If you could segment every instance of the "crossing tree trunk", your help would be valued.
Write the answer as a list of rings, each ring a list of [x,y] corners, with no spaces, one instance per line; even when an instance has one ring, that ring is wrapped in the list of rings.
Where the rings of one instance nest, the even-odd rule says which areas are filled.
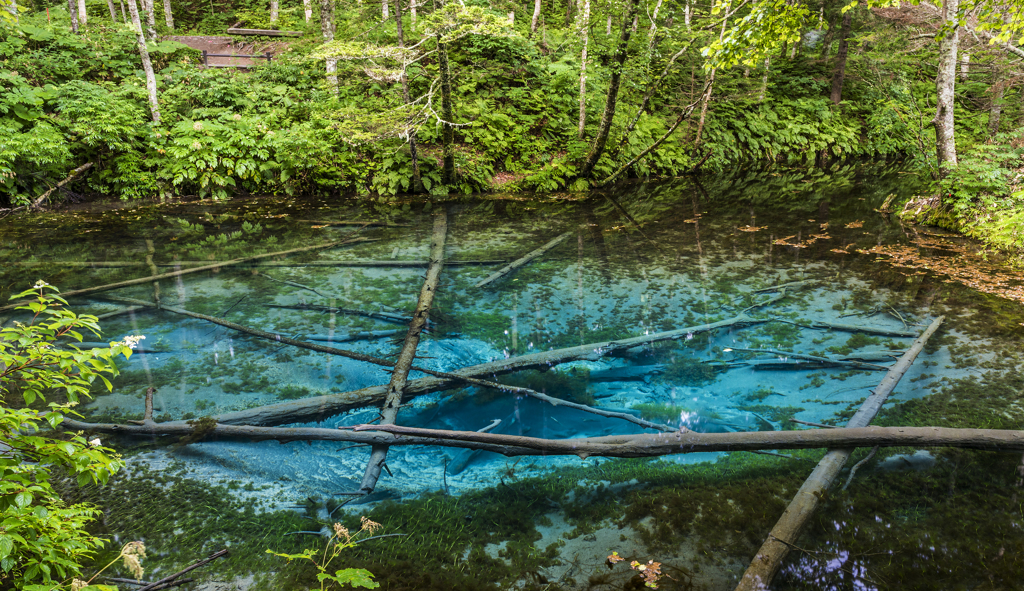
[[[627,8],[625,17],[622,22],[622,29],[619,43],[613,60],[611,77],[606,97],[606,102],[598,132],[579,174],[579,178],[585,179],[590,178],[597,163],[604,151],[608,138],[615,113],[623,69],[626,60],[628,44],[631,34],[631,23],[638,10],[637,0],[627,0]]]

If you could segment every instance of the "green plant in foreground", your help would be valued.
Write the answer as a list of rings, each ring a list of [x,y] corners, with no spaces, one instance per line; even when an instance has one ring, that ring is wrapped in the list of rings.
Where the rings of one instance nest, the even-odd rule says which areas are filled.
[[[105,349],[84,350],[59,348],[54,345],[83,341],[80,329],[100,335],[95,316],[78,316],[64,308],[66,302],[54,293],[57,289],[39,281],[32,289],[16,295],[14,299],[31,299],[18,309],[32,312],[32,321],[0,329],[0,455],[0,587],[39,591],[56,589],[62,582],[80,575],[81,563],[106,541],[85,531],[85,526],[101,512],[89,504],[66,505],[51,486],[50,477],[54,469],[76,478],[79,484],[106,482],[110,475],[122,467],[124,463],[97,439],[88,441],[80,434],[42,433],[44,425],[55,430],[83,396],[88,398],[90,385],[98,378],[110,389],[109,377],[118,374],[113,357],[122,354],[127,358],[139,337],[130,337]],[[14,395],[22,399],[15,404]]]
[[[266,550],[267,553],[282,557],[289,560],[300,559],[310,560],[320,572],[316,575],[321,584],[321,591],[325,590],[328,581],[332,581],[340,585],[350,585],[354,587],[377,588],[380,584],[372,580],[374,575],[365,569],[355,568],[348,568],[337,570],[332,574],[328,572],[328,566],[342,551],[354,547],[359,542],[353,538],[361,533],[373,534],[381,525],[363,516],[361,520],[361,529],[354,535],[340,523],[333,523],[334,534],[328,541],[318,562],[317,557],[319,553],[316,549],[305,549],[301,554],[284,554]]]

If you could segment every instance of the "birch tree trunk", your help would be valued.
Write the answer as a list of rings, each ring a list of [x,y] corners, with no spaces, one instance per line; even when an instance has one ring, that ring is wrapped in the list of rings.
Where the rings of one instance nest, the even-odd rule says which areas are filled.
[[[81,26],[87,26],[87,12],[86,7],[85,0],[78,0],[78,11],[79,21]]]
[[[969,73],[971,56],[969,52],[964,52],[961,59],[960,64],[960,81],[965,83],[968,79]]]
[[[155,18],[155,11],[154,0],[142,0],[145,13],[147,27],[146,31],[146,39],[152,42],[156,41]]]
[[[452,124],[454,119],[451,94],[451,77],[448,58],[447,44],[441,42],[441,37],[437,36],[442,99],[442,120],[443,160],[442,183],[447,186],[451,186],[455,181],[454,146],[454,128]]]
[[[311,0],[303,0],[304,12],[305,21],[307,25],[312,18],[312,7]]]
[[[583,38],[583,44],[581,58],[580,83],[580,100],[578,134],[578,139],[583,139],[585,134],[586,110],[586,70],[588,54],[590,7],[590,0],[582,0],[582,7],[578,17],[580,33]]]
[[[833,103],[838,105],[842,99],[842,92],[845,76],[845,71],[848,53],[848,38],[851,31],[853,10],[849,10],[844,14],[840,34],[839,47],[833,74],[830,98]]]
[[[408,142],[410,149],[410,153],[412,165],[412,190],[417,193],[423,192],[423,188],[418,161],[415,128],[409,134]],[[397,37],[398,46],[404,49],[404,35],[400,0],[394,0],[394,15],[396,23]],[[405,65],[403,64],[401,80],[404,103],[409,104],[411,100],[409,91],[408,78]]]
[[[325,42],[329,42],[334,40],[334,0],[320,0],[320,13],[322,34]],[[332,93],[337,94],[338,90],[338,79],[336,73],[337,58],[327,58],[325,64],[328,84]]]
[[[133,27],[137,35],[137,40],[142,63],[145,74],[149,101],[151,109],[152,118],[154,122],[159,123],[160,119],[157,97],[157,93],[156,80],[149,54],[146,41],[144,34],[136,0],[128,0],[128,5]]]
[[[606,98],[606,102],[598,132],[579,174],[579,178],[587,179],[592,175],[593,171],[605,148],[615,113],[622,73],[626,59],[628,45],[631,34],[631,24],[638,10],[637,0],[627,0],[627,12],[622,22],[622,29],[619,43],[611,66],[612,73]]]
[[[271,23],[276,23],[279,19],[279,0],[271,0],[270,5],[270,19]]]
[[[127,15],[124,3],[124,0],[119,0],[120,7],[121,11],[122,19],[125,24],[129,24],[129,19]]]
[[[386,21],[390,18],[388,0],[382,0],[381,7],[382,21]]]
[[[684,24],[688,32],[691,28],[692,10],[692,1],[688,0],[685,5],[684,10]]]
[[[539,19],[541,12],[542,4],[542,0],[535,0],[534,5],[534,10],[531,23],[531,30],[530,37],[537,31]]]
[[[657,20],[658,14],[664,0],[658,0],[654,9],[652,16],[651,26],[649,30],[649,42],[648,51],[651,51],[653,48],[657,26]]]
[[[959,0],[944,0],[942,8],[942,17],[950,29],[940,42],[938,71],[936,79],[937,99],[936,115],[932,122],[935,127],[936,137],[937,159],[940,169],[940,176],[944,176],[942,166],[957,166],[957,157],[954,139],[954,95],[959,37],[959,27],[958,18]]]
[[[165,24],[169,29],[174,30],[174,22],[171,4],[171,0],[163,0],[163,4],[165,20]]]
[[[71,22],[71,26],[72,32],[76,34],[79,32],[78,9],[75,0],[68,0],[69,13]]]
[[[702,103],[697,129],[694,141],[694,149],[698,148],[701,142],[709,102],[712,95],[717,68],[713,68],[709,74],[706,89]],[[731,7],[731,2],[727,2],[724,11],[724,15],[720,32],[720,42],[724,37],[724,33],[727,26],[729,11]],[[785,50],[783,50],[783,57],[785,54]]]
[[[112,20],[115,24],[117,22],[116,15],[116,10],[113,3],[113,0],[107,0],[108,8]]]

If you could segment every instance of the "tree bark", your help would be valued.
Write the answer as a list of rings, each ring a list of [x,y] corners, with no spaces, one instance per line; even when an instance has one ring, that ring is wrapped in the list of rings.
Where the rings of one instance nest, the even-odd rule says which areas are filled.
[[[320,14],[322,34],[325,42],[329,42],[334,40],[335,27],[334,24],[334,0],[320,0]],[[332,93],[338,94],[337,62],[337,58],[327,58],[325,63],[327,83]]]
[[[622,74],[627,55],[627,50],[631,32],[630,24],[638,9],[637,0],[626,0],[627,4],[626,16],[623,20],[620,41],[613,59],[611,79],[607,93],[605,106],[597,135],[581,168],[578,177],[584,179],[590,178],[597,163],[604,151],[615,114]]]
[[[171,0],[163,0],[163,4],[165,20],[165,24],[169,30],[174,30],[174,20],[172,11]],[[112,0],[108,0],[109,3]]]
[[[649,39],[648,50],[649,52],[653,50],[657,28],[657,17],[663,2],[663,0],[658,0],[651,16],[651,25],[649,31]]]
[[[382,22],[386,22],[390,18],[388,0],[381,0],[381,6]]]
[[[78,0],[78,11],[79,21],[81,26],[87,26],[87,18],[88,20],[86,5],[85,0]]]
[[[451,93],[451,75],[449,65],[447,44],[442,42],[440,35],[437,36],[442,99],[442,149],[443,157],[442,182],[450,191],[455,182],[454,141],[454,118]]]
[[[532,18],[530,36],[532,39],[532,35],[536,33],[538,26],[542,5],[542,0],[534,0],[534,10]]]
[[[578,139],[583,139],[585,135],[586,109],[586,71],[588,55],[589,32],[590,22],[590,0],[582,0],[582,8],[578,16],[579,28],[579,32],[582,36],[583,40],[583,44],[581,56],[579,106]]]
[[[270,22],[273,23],[277,22],[279,18],[279,0],[270,0]]]
[[[304,13],[304,17],[305,23],[309,23],[312,18],[312,5],[311,0],[303,0]]]
[[[713,433],[675,430],[653,434],[623,435],[557,440],[470,431],[450,431],[396,426],[359,425],[353,428],[333,429],[310,427],[291,428],[233,425],[218,423],[199,439],[266,441],[275,440],[284,443],[295,441],[333,441],[377,445],[429,445],[490,451],[508,456],[558,456],[634,458],[696,453],[800,449],[878,447],[950,447],[991,451],[1024,451],[1024,431],[985,429],[963,429],[932,427],[878,427]],[[94,423],[65,418],[60,425],[68,430],[136,436],[194,436],[195,427],[184,420],[146,425]]]
[[[486,286],[501,278],[515,270],[527,264],[531,261],[539,257],[562,242],[573,234],[572,232],[567,232],[562,234],[540,247],[500,269],[486,278],[476,283],[474,287],[478,288]]]
[[[107,0],[108,8],[112,20],[115,24],[117,22],[116,15],[116,10],[113,3],[113,0]]]
[[[142,0],[142,4],[147,26],[145,30],[146,39],[151,42],[155,42],[157,37],[155,27],[155,11],[154,0]]]
[[[833,74],[830,98],[833,103],[837,105],[842,101],[842,92],[845,76],[845,72],[848,53],[848,38],[851,31],[853,9],[847,11],[843,17],[840,33],[839,48]]]
[[[410,154],[412,166],[412,190],[416,193],[421,193],[424,191],[422,182],[418,159],[415,128],[409,132],[408,142],[410,149]],[[404,49],[404,33],[400,0],[394,0],[395,5],[394,8],[398,46]],[[403,62],[401,80],[404,104],[410,104],[411,100],[409,89],[406,66]],[[412,4],[416,0],[411,0]]]
[[[960,0],[944,0],[942,8],[942,17],[950,29],[940,42],[939,66],[936,79],[937,99],[936,115],[932,122],[935,128],[936,138],[937,159],[940,170],[940,176],[945,176],[945,169],[957,166],[957,156],[954,137],[954,95],[959,37],[958,10]]]
[[[703,131],[705,126],[707,110],[713,91],[717,68],[712,68],[708,76],[705,88],[696,134],[694,140],[694,148],[695,154],[701,143]],[[726,30],[731,2],[727,2],[724,11],[725,15],[722,20],[722,24],[720,32],[720,42],[724,37],[724,32]]]
[[[843,446],[843,448],[830,450],[807,479],[765,541],[737,586],[736,591],[758,591],[767,589],[792,545],[796,543],[801,532],[814,513],[823,496],[829,488],[857,446]],[[924,347],[929,338],[936,332],[945,318],[940,316],[934,320],[896,364],[891,367],[882,381],[847,424],[846,429],[826,430],[826,432],[841,432],[849,430],[866,428]]]
[[[447,231],[447,214],[444,206],[440,206],[435,213],[431,242],[430,263],[404,343],[399,355],[388,386],[380,417],[380,425],[394,425],[408,379],[408,375],[415,357],[421,333],[426,327],[429,314],[444,263],[446,235]],[[364,494],[370,494],[374,490],[387,456],[388,448],[387,444],[378,444],[373,446],[359,491]]]
[[[68,0],[69,13],[71,22],[71,29],[73,33],[77,34],[79,31],[78,8],[75,0]]]
[[[726,328],[740,328],[764,323],[768,321],[741,315],[717,322],[613,341],[602,342],[523,355],[462,368],[445,374],[459,377],[428,377],[411,380],[406,384],[405,395],[411,397],[458,387],[465,382],[464,377],[499,375],[528,369],[549,368],[562,363],[584,359],[595,360],[612,353],[651,343],[683,339],[689,336]],[[350,410],[382,403],[387,386],[373,386],[353,391],[267,405],[256,408],[224,413],[214,417],[219,423],[239,425],[243,424],[268,426],[302,422],[321,421]]]
[[[962,56],[960,62],[960,82],[965,83],[968,81],[970,67],[970,63],[971,57],[970,53],[965,51]]]
[[[218,269],[225,266],[234,265],[279,256],[324,249],[342,245],[367,241],[364,237],[348,239],[272,253],[251,256],[220,263],[210,264],[200,267],[185,269],[154,276],[137,278],[104,285],[62,292],[61,297],[66,298],[102,292],[129,286],[138,285],[164,279],[176,277],[203,271]],[[24,300],[0,307],[0,311],[7,311],[25,304]],[[129,7],[135,17],[136,23],[138,14],[135,5],[135,0],[129,0]]]
[[[136,30],[138,47],[146,80],[147,93],[150,105],[152,118],[155,123],[160,123],[159,104],[158,106],[156,79],[150,59],[146,39],[143,32],[142,25],[139,15],[136,0],[128,0],[129,11],[132,19],[133,28]],[[62,297],[67,297],[73,292],[68,292]]]
[[[41,196],[32,202],[30,209],[34,209],[39,208],[44,201],[54,192],[73,180],[79,175],[92,167],[93,163],[89,162],[71,171],[65,179],[59,182],[52,188],[43,193]]]
[[[1001,80],[992,87],[992,97],[990,105],[988,131],[991,136],[996,135],[999,131],[999,127],[1004,95],[1005,87]]]

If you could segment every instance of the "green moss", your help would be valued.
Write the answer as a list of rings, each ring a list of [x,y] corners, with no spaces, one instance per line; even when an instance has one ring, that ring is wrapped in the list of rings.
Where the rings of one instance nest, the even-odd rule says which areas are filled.
[[[645,403],[632,405],[632,409],[640,412],[641,418],[652,421],[679,421],[682,413],[690,413],[692,410],[685,407],[667,404]]]
[[[657,381],[675,385],[699,387],[712,382],[716,379],[716,370],[712,365],[704,363],[697,359],[689,356],[677,356],[667,364],[662,374],[658,377]]]
[[[828,350],[839,355],[848,355],[857,349],[872,345],[877,345],[881,343],[881,339],[870,337],[862,333],[855,333],[850,336],[844,345],[829,347]]]

